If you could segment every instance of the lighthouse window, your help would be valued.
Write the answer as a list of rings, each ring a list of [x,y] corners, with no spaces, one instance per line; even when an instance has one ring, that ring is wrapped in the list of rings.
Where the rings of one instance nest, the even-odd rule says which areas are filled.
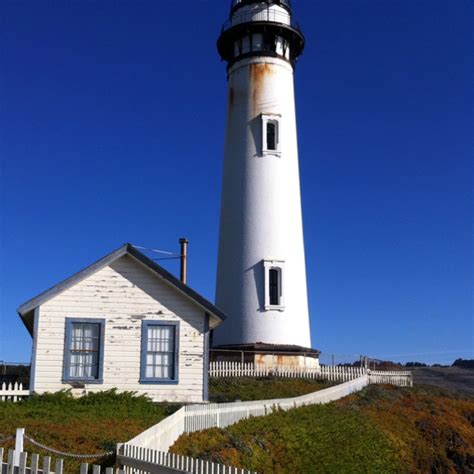
[[[261,33],[256,33],[258,34],[253,34],[253,50],[256,51],[261,51],[262,49],[262,47],[263,37]]]
[[[282,56],[284,55],[284,48],[283,43],[284,41],[282,37],[278,36],[276,36],[275,41],[276,49],[276,53]]]
[[[276,124],[274,121],[271,121],[267,122],[267,150],[276,150]]]
[[[283,275],[284,261],[280,260],[264,260],[263,262],[265,279],[264,284],[265,295],[264,300],[265,306],[265,310],[271,310],[284,311],[284,306],[283,300],[284,294]]]
[[[283,55],[286,57],[284,58],[290,59],[289,41],[285,40],[283,42]]]
[[[280,155],[280,147],[279,140],[280,142],[279,131],[279,123],[280,115],[262,115],[262,155],[269,154]]]
[[[279,270],[272,268],[269,272],[269,297],[270,305],[279,305],[280,301],[279,280]]]
[[[250,52],[250,37],[248,36],[246,36],[242,38],[242,53],[244,54]]]

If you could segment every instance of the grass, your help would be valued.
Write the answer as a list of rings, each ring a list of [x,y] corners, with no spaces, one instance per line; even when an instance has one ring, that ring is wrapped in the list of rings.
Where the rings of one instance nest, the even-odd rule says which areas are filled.
[[[359,393],[327,405],[306,407],[243,421],[225,429],[213,429],[182,436],[172,448],[173,452],[212,460],[265,473],[393,473],[426,473],[474,472],[474,400],[429,387],[406,389],[384,386],[371,386]]]

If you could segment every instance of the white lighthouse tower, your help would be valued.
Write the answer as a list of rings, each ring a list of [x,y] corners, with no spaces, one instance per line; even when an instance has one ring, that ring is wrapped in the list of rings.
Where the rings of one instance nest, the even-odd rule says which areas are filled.
[[[293,20],[290,0],[233,0],[229,20],[225,23],[218,41],[218,49],[221,56],[228,64],[228,108],[221,210],[216,296],[216,305],[228,315],[226,323],[213,334],[213,345],[230,347],[263,345],[311,348],[308,309],[299,174],[294,92],[294,70],[296,60],[304,48],[304,37]]]

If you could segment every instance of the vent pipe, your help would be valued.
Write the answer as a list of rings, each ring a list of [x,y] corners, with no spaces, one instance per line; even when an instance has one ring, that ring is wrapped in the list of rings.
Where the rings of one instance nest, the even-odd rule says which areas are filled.
[[[187,238],[181,238],[179,239],[180,247],[180,279],[182,283],[186,284],[187,282],[187,248],[189,241]]]

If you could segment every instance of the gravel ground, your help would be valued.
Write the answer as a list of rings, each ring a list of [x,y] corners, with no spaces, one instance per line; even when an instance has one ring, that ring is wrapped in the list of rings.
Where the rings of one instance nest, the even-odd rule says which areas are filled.
[[[467,369],[455,367],[437,368],[439,367],[428,367],[426,368],[410,368],[413,374],[414,384],[434,385],[441,388],[468,393],[474,396],[474,369]]]

